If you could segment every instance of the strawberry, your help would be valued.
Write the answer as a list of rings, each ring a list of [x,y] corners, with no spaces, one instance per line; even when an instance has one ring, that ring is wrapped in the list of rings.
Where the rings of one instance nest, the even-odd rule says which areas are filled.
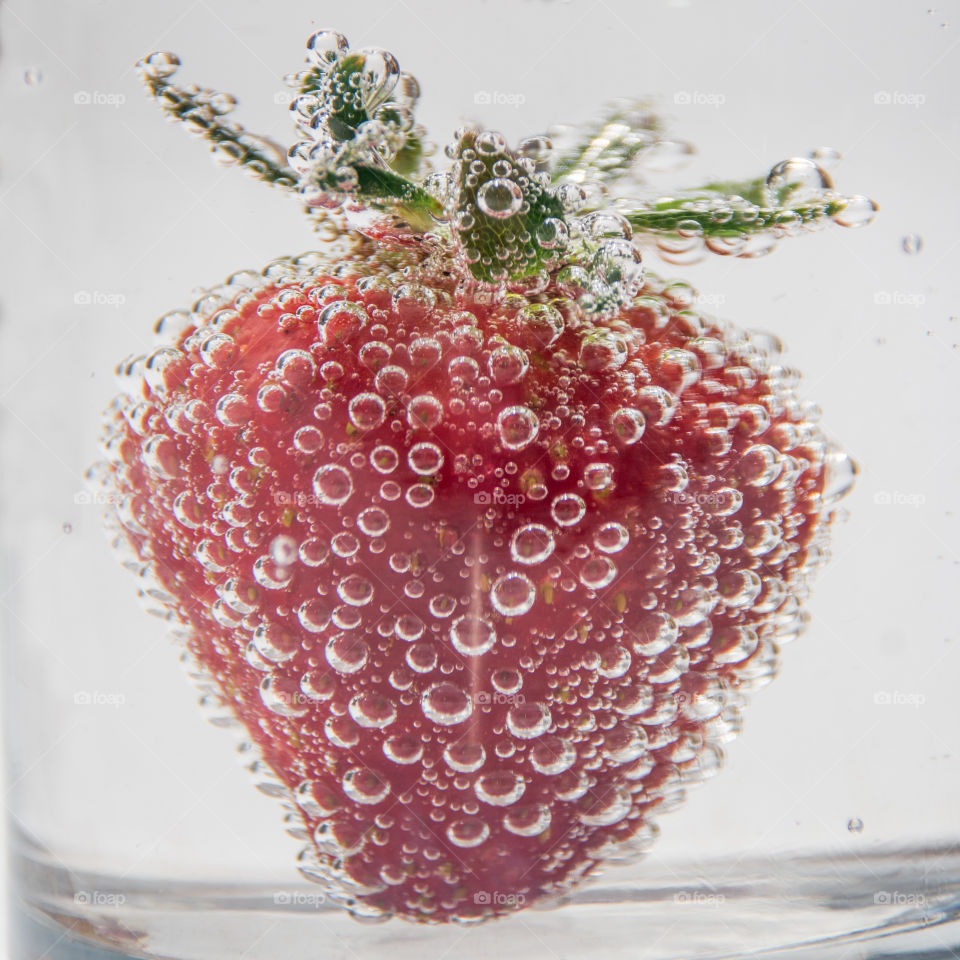
[[[681,802],[685,788],[718,770],[722,743],[738,732],[745,694],[772,679],[781,645],[801,631],[807,582],[826,555],[830,517],[848,462],[824,437],[773,337],[750,336],[695,309],[691,287],[644,272],[640,250],[647,236],[676,252],[680,239],[743,254],[799,222],[854,218],[863,200],[810,189],[808,166],[775,167],[777,198],[794,204],[751,210],[742,196],[611,209],[591,208],[591,186],[632,163],[655,127],[645,114],[615,115],[620,141],[600,162],[583,152],[556,164],[565,176],[550,180],[547,140],[533,137],[512,151],[498,133],[458,130],[449,173],[409,179],[423,164],[422,131],[411,120],[417,86],[384,51],[350,51],[342,36],[317,34],[292,107],[301,136],[284,167],[271,144],[222,119],[225,99],[212,91],[172,86],[176,57],[153,53],[140,68],[164,108],[257,176],[301,196],[325,233],[326,248],[238,274],[159,326],[166,344],[120,367],[127,389],[107,413],[103,480],[114,494],[117,543],[132,550],[152,610],[169,619],[206,697],[231,713],[256,749],[255,774],[286,803],[293,832],[307,840],[300,869],[358,917],[472,922],[557,898],[607,861],[640,855],[656,835],[655,816]]]

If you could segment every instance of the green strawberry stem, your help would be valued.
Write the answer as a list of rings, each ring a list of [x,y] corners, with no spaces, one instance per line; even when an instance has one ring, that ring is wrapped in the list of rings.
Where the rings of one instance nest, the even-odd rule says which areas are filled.
[[[190,130],[208,141],[220,159],[235,163],[245,168],[263,182],[289,189],[295,188],[298,181],[296,173],[276,159],[283,153],[283,148],[264,137],[251,135],[236,123],[222,121],[222,115],[215,105],[218,94],[211,90],[203,90],[175,85],[162,76],[156,76],[144,71],[143,78],[149,93],[168,116],[187,125]]]
[[[439,202],[418,185],[389,169],[379,169],[361,164],[354,167],[357,177],[356,197],[380,208],[390,210],[403,218],[417,231],[424,232],[437,226],[434,218],[440,219],[444,214]]]
[[[621,211],[636,232],[657,235],[697,235],[705,237],[741,237],[762,232],[777,226],[808,224],[818,220],[826,221],[844,210],[847,205],[847,198],[777,208],[752,205],[746,209],[733,208],[725,202],[718,203],[714,197],[688,197],[684,199],[663,199],[641,209]]]

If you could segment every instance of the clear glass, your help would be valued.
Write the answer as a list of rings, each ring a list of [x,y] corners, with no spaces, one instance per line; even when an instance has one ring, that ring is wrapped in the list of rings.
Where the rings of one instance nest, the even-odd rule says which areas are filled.
[[[730,5],[598,3],[382,3],[322,12],[298,0],[278,10],[250,3],[72,5],[36,0],[2,7],[4,298],[0,328],[3,483],[3,685],[10,861],[10,957],[76,958],[115,954],[197,960],[231,956],[425,956],[706,957],[752,955],[947,955],[958,945],[960,765],[954,679],[960,666],[952,603],[960,545],[955,508],[958,340],[954,169],[960,141],[952,110],[958,74],[954,7],[812,1],[786,8],[745,0]],[[154,48],[180,53],[184,77],[236,93],[248,128],[288,140],[284,74],[299,68],[305,37],[320,25],[342,30],[356,46],[382,45],[419,78],[423,93],[417,117],[440,143],[468,117],[515,140],[560,121],[585,122],[611,96],[656,95],[676,134],[695,142],[699,153],[681,175],[663,175],[663,186],[758,175],[775,161],[829,144],[845,156],[833,173],[841,189],[871,195],[882,209],[870,228],[788,240],[762,262],[715,257],[688,267],[649,266],[697,285],[702,309],[780,336],[828,430],[860,464],[860,476],[834,532],[833,558],[814,582],[808,631],[783,651],[780,675],[749,704],[720,774],[659,820],[662,836],[640,862],[610,869],[552,910],[530,910],[474,928],[358,924],[298,875],[299,839],[286,835],[278,799],[256,789],[226,730],[205,722],[160,620],[143,614],[132,578],[110,551],[82,475],[94,460],[117,361],[149,347],[155,319],[236,271],[319,245],[293,202],[205,158],[203,148],[166,124],[140,94],[132,63]]]

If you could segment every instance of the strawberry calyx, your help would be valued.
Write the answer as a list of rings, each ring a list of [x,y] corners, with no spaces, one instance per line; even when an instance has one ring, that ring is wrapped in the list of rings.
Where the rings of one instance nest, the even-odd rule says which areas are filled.
[[[299,197],[317,224],[332,223],[335,233],[355,232],[387,244],[424,242],[446,250],[450,264],[464,278],[494,291],[521,282],[529,292],[558,281],[589,315],[609,319],[631,302],[642,282],[641,253],[650,247],[670,263],[690,263],[709,252],[750,258],[769,253],[780,239],[833,223],[854,228],[871,222],[877,206],[865,196],[839,194],[821,162],[826,152],[780,161],[765,176],[746,181],[713,182],[668,196],[622,189],[624,181],[643,182],[645,173],[675,168],[694,152],[690,144],[665,137],[662,123],[650,106],[640,101],[616,101],[584,132],[555,127],[557,136],[527,137],[512,150],[499,133],[470,126],[459,129],[445,151],[452,164],[448,170],[433,170],[425,129],[414,120],[420,85],[412,75],[401,72],[395,56],[377,47],[352,50],[343,34],[324,30],[309,38],[306,69],[285,78],[295,91],[290,104],[298,139],[287,150],[225,118],[236,104],[232,96],[192,85],[180,86],[171,80],[181,61],[172,53],[152,53],[137,64],[148,90],[170,117],[210,143],[215,156]],[[566,149],[555,148],[554,139],[570,141]]]

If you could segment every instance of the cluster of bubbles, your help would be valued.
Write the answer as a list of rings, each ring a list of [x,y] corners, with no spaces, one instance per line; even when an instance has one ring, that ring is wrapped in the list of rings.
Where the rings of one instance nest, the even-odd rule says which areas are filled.
[[[585,314],[598,318],[611,317],[626,307],[642,288],[643,272],[640,252],[632,242],[633,232],[629,222],[619,213],[592,211],[577,214],[588,205],[590,191],[576,183],[552,184],[548,170],[552,146],[548,137],[528,137],[511,150],[501,133],[462,127],[445,151],[454,162],[451,170],[430,175],[425,185],[445,210],[456,245],[456,260],[477,279],[495,284],[519,279],[526,294],[537,294],[557,279]]]
[[[640,202],[628,201],[629,215],[642,221],[646,215],[653,221],[666,210],[671,216],[672,229],[655,239],[657,248],[663,259],[676,264],[688,264],[701,260],[706,253],[752,258],[769,254],[781,238],[819,229],[829,220],[841,226],[852,228],[866,226],[872,221],[877,209],[873,201],[861,195],[845,196],[837,192],[822,162],[835,152],[823,148],[808,158],[793,158],[774,164],[760,186],[758,197],[746,198],[737,194],[698,195],[688,199],[656,198]]]
[[[383,171],[410,142],[422,142],[423,130],[415,125],[413,111],[420,92],[415,77],[401,72],[393,55],[376,47],[351,51],[344,35],[331,31],[320,31],[308,40],[308,68],[286,79],[298,91],[290,106],[299,137],[287,153],[290,166],[299,174],[299,191],[309,206],[336,207],[357,190],[359,165]]]
[[[136,66],[150,93],[169,116],[181,123],[190,134],[210,141],[214,160],[225,166],[239,165],[253,176],[288,187],[293,187],[294,178],[285,167],[285,154],[283,148],[268,138],[249,133],[240,124],[226,117],[236,108],[236,99],[230,94],[192,84],[174,85],[171,81],[181,64],[177,54],[159,51],[152,53],[138,62]]]
[[[708,253],[754,258],[771,252],[780,238],[819,228],[828,220],[850,228],[869,224],[877,208],[867,197],[838,194],[827,171],[841,158],[829,147],[775,164],[761,183],[741,185],[746,196],[709,187],[680,197],[614,197],[616,180],[642,180],[648,172],[674,170],[693,154],[691,144],[662,137],[658,117],[643,103],[618,102],[586,137],[574,128],[554,127],[550,135],[525,138],[513,151],[496,131],[461,128],[445,150],[454,163],[448,171],[430,172],[424,131],[413,119],[420,88],[413,76],[401,72],[392,53],[376,48],[352,50],[343,34],[321,30],[308,41],[307,68],[286,78],[296,92],[290,105],[298,138],[286,153],[269,139],[253,136],[225,117],[234,107],[233,97],[213,90],[169,83],[180,61],[171,53],[153,53],[137,64],[151,91],[167,112],[210,143],[218,160],[238,164],[262,179],[296,190],[319,221],[328,222],[322,211],[338,211],[361,233],[373,222],[384,239],[382,208],[393,208],[425,230],[429,256],[444,250],[447,265],[476,286],[500,289],[511,283],[534,295],[556,279],[587,315],[610,319],[630,304],[643,284],[641,248],[652,244],[664,260],[677,264],[693,263]]]

